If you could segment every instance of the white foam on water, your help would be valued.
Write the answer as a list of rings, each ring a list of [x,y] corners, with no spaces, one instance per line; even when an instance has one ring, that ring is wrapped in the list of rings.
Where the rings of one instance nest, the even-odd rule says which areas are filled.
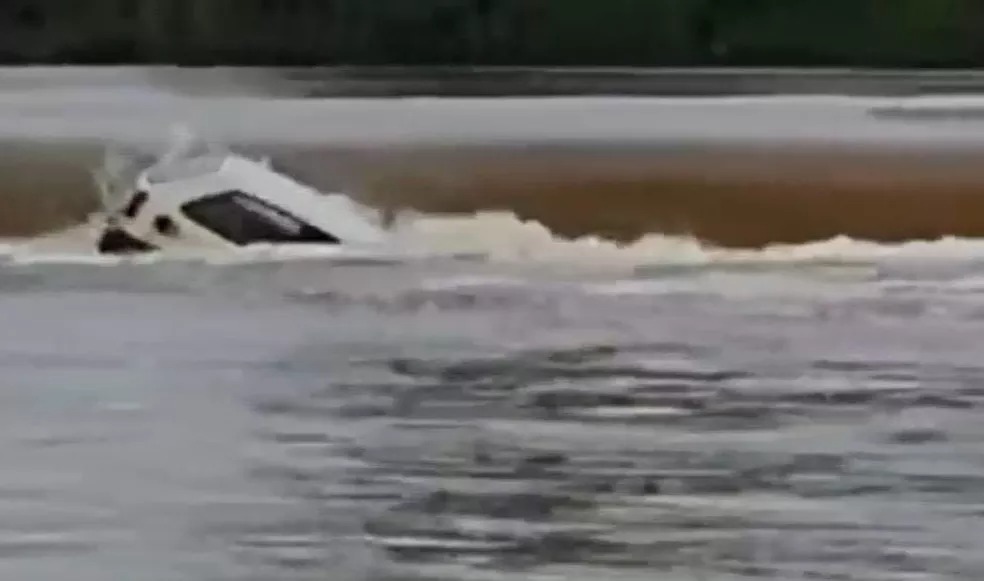
[[[654,235],[632,245],[625,246],[597,237],[588,237],[576,240],[560,239],[538,221],[523,221],[510,212],[487,212],[464,217],[407,216],[393,228],[393,237],[398,244],[410,247],[426,249],[434,252],[479,254],[499,262],[586,262],[624,266],[638,262],[639,254],[646,254],[647,260],[669,263],[679,262],[692,263],[704,254],[698,242],[690,238]]]
[[[596,237],[566,239],[555,236],[539,222],[523,220],[508,212],[491,212],[456,218],[428,216],[411,217],[394,229],[394,237],[404,243],[444,252],[468,252],[485,254],[492,260],[507,262],[565,262],[617,266],[665,265],[676,266],[800,264],[804,263],[842,265],[873,263],[892,259],[943,260],[984,259],[984,240],[949,237],[933,241],[917,241],[889,244],[855,240],[843,237],[803,244],[777,244],[758,249],[725,249],[708,246],[691,237],[650,234],[634,242],[622,244]]]
[[[632,243],[621,244],[597,237],[566,239],[557,236],[539,222],[523,220],[508,212],[490,212],[458,217],[420,215],[403,217],[391,230],[391,239],[378,247],[350,247],[326,245],[254,246],[233,251],[215,250],[164,252],[126,258],[99,256],[94,252],[99,220],[33,239],[0,241],[0,256],[17,263],[64,262],[113,265],[121,262],[198,261],[219,265],[255,262],[303,260],[409,260],[433,257],[480,257],[489,262],[514,265],[533,264],[578,267],[592,269],[630,269],[648,266],[678,267],[811,265],[816,267],[863,266],[895,261],[953,261],[984,260],[984,240],[955,238],[888,244],[854,240],[843,237],[803,244],[778,244],[759,249],[726,249],[711,247],[689,237],[650,234]]]

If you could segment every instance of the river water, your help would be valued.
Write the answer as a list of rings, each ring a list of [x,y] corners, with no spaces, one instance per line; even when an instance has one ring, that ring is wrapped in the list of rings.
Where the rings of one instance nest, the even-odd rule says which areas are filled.
[[[394,223],[396,245],[414,253],[272,252],[111,260],[91,256],[91,232],[77,224],[94,206],[84,178],[99,141],[141,140],[145,128],[179,120],[175,103],[126,76],[120,84],[83,72],[10,73],[0,125],[9,131],[4,167],[7,241],[0,255],[0,579],[262,580],[777,579],[893,580],[980,579],[984,572],[984,432],[980,414],[984,399],[983,244],[947,226],[977,203],[965,193],[923,197],[923,212],[895,219],[890,204],[859,218],[845,196],[871,175],[810,161],[800,179],[807,190],[817,175],[853,175],[824,208],[845,204],[854,221],[821,220],[834,234],[842,223],[891,233],[892,242],[860,241],[851,232],[790,243],[773,192],[757,197],[753,181],[741,184],[760,213],[741,232],[765,231],[769,244],[742,248],[742,237],[718,228],[727,212],[707,201],[671,207],[725,246],[676,231],[649,230],[631,217],[655,213],[637,193],[602,211],[586,202],[589,187],[603,200],[615,182],[584,178],[566,204],[556,182],[584,167],[535,150],[470,157],[474,168],[526,163],[523,196],[553,192],[530,206],[544,217],[535,223],[507,203],[522,198],[509,181],[490,190],[482,172],[434,175],[434,151],[423,177],[407,170],[418,157],[313,138],[315,121],[332,124],[345,116],[250,96],[255,115],[209,126],[211,101],[199,96],[179,104],[199,125],[225,138],[234,129],[254,146],[279,128],[270,151],[296,150],[279,161],[323,180],[344,169],[369,199],[417,209]],[[516,107],[525,119],[556,118],[572,102],[440,102],[421,105],[438,121],[441,105],[457,123],[472,120],[476,142],[491,133],[497,107]],[[890,142],[928,138],[972,142],[967,127],[908,126],[870,134]],[[746,138],[767,118],[794,135],[792,104],[777,99],[756,102]],[[364,111],[362,120],[380,135],[419,137],[437,130],[391,111],[388,126]],[[640,188],[638,148],[602,169],[608,181],[628,172]],[[844,103],[809,102],[810,111],[848,125]],[[374,161],[404,171],[371,196]],[[656,102],[666,121],[699,104]],[[974,172],[956,163],[946,174],[970,189]],[[622,101],[591,101],[595,113],[629,111]],[[566,238],[550,227],[551,219],[581,230]],[[636,109],[637,121],[655,136],[660,127]],[[412,106],[412,102],[364,102],[364,108]],[[650,151],[649,165],[673,165]],[[736,132],[748,111],[730,117]],[[529,171],[537,158],[551,171]],[[706,113],[724,116],[712,99]],[[146,126],[135,120],[157,110]]]

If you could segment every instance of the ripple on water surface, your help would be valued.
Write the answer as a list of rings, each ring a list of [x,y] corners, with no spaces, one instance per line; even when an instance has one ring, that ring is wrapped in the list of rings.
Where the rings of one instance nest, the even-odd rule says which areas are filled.
[[[281,264],[112,267],[99,287],[84,273],[106,267],[36,265],[31,293],[7,286],[25,267],[5,267],[0,307],[8,324],[0,332],[8,473],[0,486],[12,500],[0,503],[12,540],[3,566],[16,573],[122,564],[121,551],[142,555],[131,562],[164,578],[304,579],[342,572],[383,579],[651,578],[654,573],[682,578],[974,579],[980,572],[975,536],[981,508],[980,406],[979,319],[965,316],[975,301],[961,288],[973,273],[932,274],[895,267],[891,277],[822,278],[807,270],[685,271],[624,279],[538,276],[488,264],[438,261],[424,264]],[[610,285],[631,284],[631,292],[611,292]]]

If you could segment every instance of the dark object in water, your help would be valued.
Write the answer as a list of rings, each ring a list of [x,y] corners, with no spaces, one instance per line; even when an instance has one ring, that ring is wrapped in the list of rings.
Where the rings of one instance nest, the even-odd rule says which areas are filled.
[[[113,227],[107,227],[103,232],[98,242],[97,247],[100,254],[127,254],[141,252],[148,252],[158,250],[155,246],[131,236],[124,229]]]
[[[178,228],[174,220],[170,217],[166,215],[159,215],[155,217],[153,222],[155,230],[160,233],[167,236],[176,236],[178,233]]]

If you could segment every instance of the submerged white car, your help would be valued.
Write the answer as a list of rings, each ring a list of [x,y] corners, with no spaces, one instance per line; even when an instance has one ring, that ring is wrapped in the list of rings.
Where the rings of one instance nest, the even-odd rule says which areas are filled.
[[[238,247],[260,244],[370,244],[382,241],[383,232],[358,205],[344,195],[323,193],[273,170],[268,162],[221,150],[208,150],[171,156],[140,170],[129,185],[124,185],[109,209],[97,247],[99,253],[122,254],[172,249]]]

